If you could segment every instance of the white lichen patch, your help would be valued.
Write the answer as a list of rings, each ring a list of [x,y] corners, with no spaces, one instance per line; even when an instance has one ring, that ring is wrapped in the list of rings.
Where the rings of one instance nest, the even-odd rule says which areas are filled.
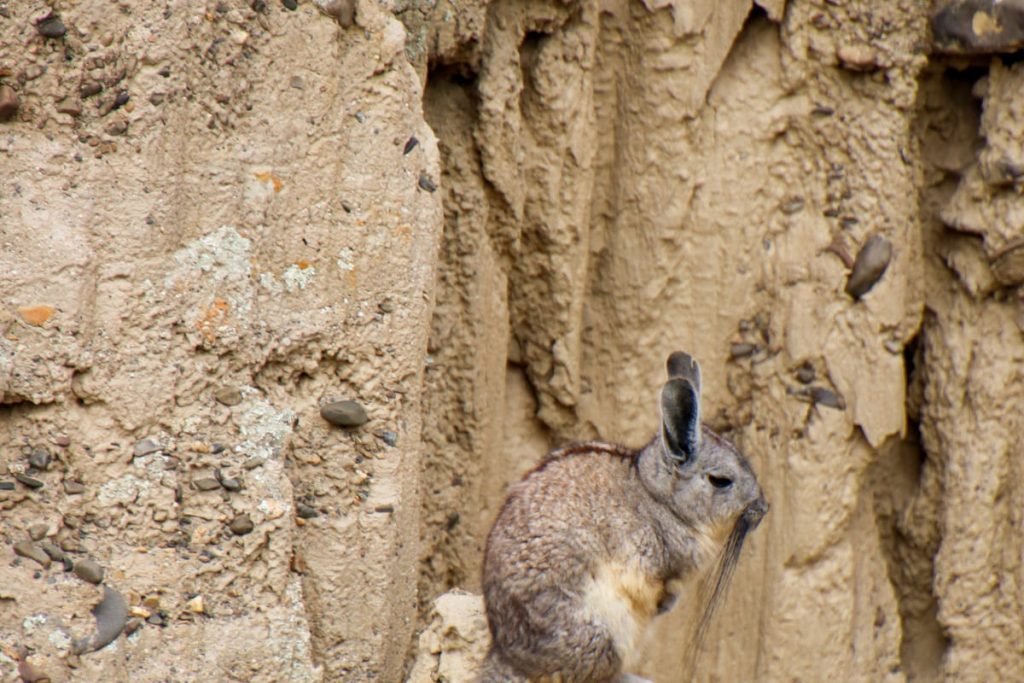
[[[22,629],[25,636],[30,637],[34,636],[38,631],[46,626],[48,619],[48,615],[40,613],[37,613],[24,618],[22,622]]]
[[[296,264],[293,264],[283,272],[282,277],[286,289],[290,292],[303,289],[312,281],[316,273],[315,268],[311,266],[303,268]]]
[[[179,271],[196,269],[211,274],[216,281],[246,279],[250,276],[251,264],[249,256],[251,241],[243,237],[232,226],[223,226],[218,230],[192,242],[184,248],[175,252],[173,256]]]
[[[339,250],[338,257],[336,261],[337,266],[341,271],[346,272],[353,271],[355,267],[354,263],[355,251],[348,247],[344,247]]]
[[[236,336],[242,332],[232,328],[240,321],[249,321],[252,316],[254,290],[252,281],[251,242],[231,226],[224,226],[218,230],[193,241],[173,254],[174,268],[165,276],[164,285],[167,290],[192,300],[194,307],[189,317],[193,319],[193,325],[207,337]]]
[[[140,496],[148,492],[153,486],[148,482],[130,474],[106,482],[98,491],[97,499],[100,504],[105,506],[112,505],[128,505],[134,503]]]

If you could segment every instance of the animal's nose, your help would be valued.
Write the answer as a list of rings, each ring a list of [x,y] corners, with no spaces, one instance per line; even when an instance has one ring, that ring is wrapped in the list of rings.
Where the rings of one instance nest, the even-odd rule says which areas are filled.
[[[768,511],[770,506],[762,494],[761,496],[749,505],[744,512],[744,517],[748,522],[752,528],[756,527]]]

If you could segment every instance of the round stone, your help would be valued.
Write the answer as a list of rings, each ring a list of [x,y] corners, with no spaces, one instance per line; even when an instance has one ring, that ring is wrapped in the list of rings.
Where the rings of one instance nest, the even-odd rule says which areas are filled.
[[[364,408],[357,401],[347,400],[328,403],[321,407],[320,413],[322,418],[334,425],[345,428],[353,428],[358,427],[368,422],[369,418]]]

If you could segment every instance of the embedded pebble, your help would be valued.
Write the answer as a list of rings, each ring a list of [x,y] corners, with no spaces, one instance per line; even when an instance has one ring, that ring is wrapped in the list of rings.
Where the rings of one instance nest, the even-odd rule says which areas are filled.
[[[20,108],[20,100],[13,88],[7,85],[0,85],[0,122],[7,121],[13,118]]]
[[[74,571],[75,575],[87,582],[94,584],[98,584],[102,582],[104,577],[104,570],[98,563],[87,559],[78,561],[74,565]]]
[[[21,541],[13,545],[13,550],[18,555],[33,560],[39,564],[44,568],[49,568],[51,561],[49,555],[41,548],[35,544],[29,541]]]
[[[99,82],[93,81],[85,81],[79,88],[79,96],[84,99],[97,94],[102,91],[102,86]]]
[[[871,290],[884,274],[890,262],[892,255],[892,245],[885,237],[875,234],[870,237],[858,253],[855,260],[845,288],[845,292],[857,300]]]
[[[39,470],[44,470],[48,469],[51,459],[49,452],[42,448],[33,450],[28,459],[30,465]]]
[[[201,477],[192,481],[193,486],[200,491],[209,491],[221,488],[219,483],[215,477]]]
[[[803,199],[799,197],[793,197],[782,204],[780,208],[784,214],[791,215],[803,210],[805,204]]]
[[[146,619],[146,622],[158,626],[164,626],[164,620],[161,614],[154,614]]]
[[[54,15],[50,15],[36,24],[36,28],[39,34],[47,38],[54,39],[63,37],[67,31],[66,27],[60,19]]]
[[[243,399],[242,393],[237,387],[229,386],[225,386],[218,389],[214,392],[214,396],[217,401],[225,406],[232,407],[241,403]]]
[[[387,445],[392,447],[396,446],[398,441],[398,436],[396,432],[390,431],[382,431],[379,436]]]
[[[57,112],[69,115],[73,117],[78,117],[82,112],[82,105],[78,100],[70,97],[66,97],[59,101],[56,106]]]
[[[161,445],[152,439],[147,438],[139,441],[133,446],[133,457],[140,457],[161,450]]]
[[[251,470],[261,466],[265,464],[266,460],[264,457],[257,456],[251,458],[247,460],[242,464],[242,468],[246,470]]]
[[[345,428],[354,428],[365,424],[369,419],[363,407],[357,402],[350,400],[344,400],[326,404],[321,407],[320,413],[322,418],[334,425]]]
[[[70,480],[65,480],[63,483],[64,492],[70,495],[76,495],[84,493],[85,487],[82,483]]]
[[[816,405],[821,405],[839,410],[845,409],[845,402],[841,397],[831,390],[824,387],[817,386],[810,389],[810,398]]]
[[[56,562],[62,562],[67,558],[63,550],[55,544],[48,542],[42,542],[37,545],[50,557],[50,559]]]
[[[242,487],[241,482],[238,478],[231,477],[227,477],[220,480],[220,485],[225,489],[229,491],[235,492],[240,491]]]
[[[89,637],[77,641],[73,650],[75,654],[83,654],[101,649],[115,640],[122,633],[128,618],[127,604],[121,594],[108,586],[104,586],[104,598],[93,608],[92,612],[96,620],[96,633]]]
[[[229,528],[232,533],[239,536],[245,535],[253,531],[254,525],[249,515],[247,514],[239,514],[229,524]]]
[[[816,373],[814,367],[808,363],[801,366],[796,372],[797,380],[806,385],[814,381],[816,377]]]
[[[69,446],[71,442],[70,438],[66,435],[59,435],[54,438],[53,443],[59,447],[65,448]]]
[[[29,526],[28,531],[29,537],[34,541],[38,541],[42,539],[46,536],[49,529],[48,525],[44,523],[40,523]]]
[[[143,624],[143,620],[138,618],[130,618],[126,623],[124,628],[124,632],[126,636],[130,636],[140,629]]]
[[[291,11],[295,11],[298,5],[297,0],[282,0],[282,5],[287,9]]]
[[[19,473],[15,475],[15,479],[27,487],[34,489],[38,489],[43,487],[44,483],[41,481],[25,474]]]
[[[403,154],[407,155],[418,145],[419,141],[415,136],[411,136],[405,144],[403,150]]]
[[[437,190],[437,185],[430,177],[425,174],[421,174],[419,177],[418,182],[419,187],[428,192],[432,193]]]
[[[198,614],[205,614],[205,607],[203,599],[201,595],[198,595],[188,600],[185,604],[185,608],[190,612]]]
[[[0,481],[0,490],[4,490],[8,491],[16,489],[15,483],[10,481]]]
[[[749,343],[742,342],[740,343],[734,343],[730,345],[730,354],[731,358],[743,358],[752,355],[756,350],[756,346]]]
[[[319,512],[313,507],[300,502],[296,503],[296,512],[297,516],[303,519],[307,519],[314,518],[319,516]]]

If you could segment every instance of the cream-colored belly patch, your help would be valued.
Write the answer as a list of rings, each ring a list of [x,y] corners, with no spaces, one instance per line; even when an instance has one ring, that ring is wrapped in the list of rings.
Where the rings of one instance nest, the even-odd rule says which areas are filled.
[[[617,563],[607,563],[600,566],[584,591],[584,605],[589,617],[606,625],[611,635],[617,652],[623,662],[623,670],[627,671],[635,668],[639,662],[649,625],[655,614],[664,589],[662,582],[649,577],[643,573],[634,565],[625,565]]]

